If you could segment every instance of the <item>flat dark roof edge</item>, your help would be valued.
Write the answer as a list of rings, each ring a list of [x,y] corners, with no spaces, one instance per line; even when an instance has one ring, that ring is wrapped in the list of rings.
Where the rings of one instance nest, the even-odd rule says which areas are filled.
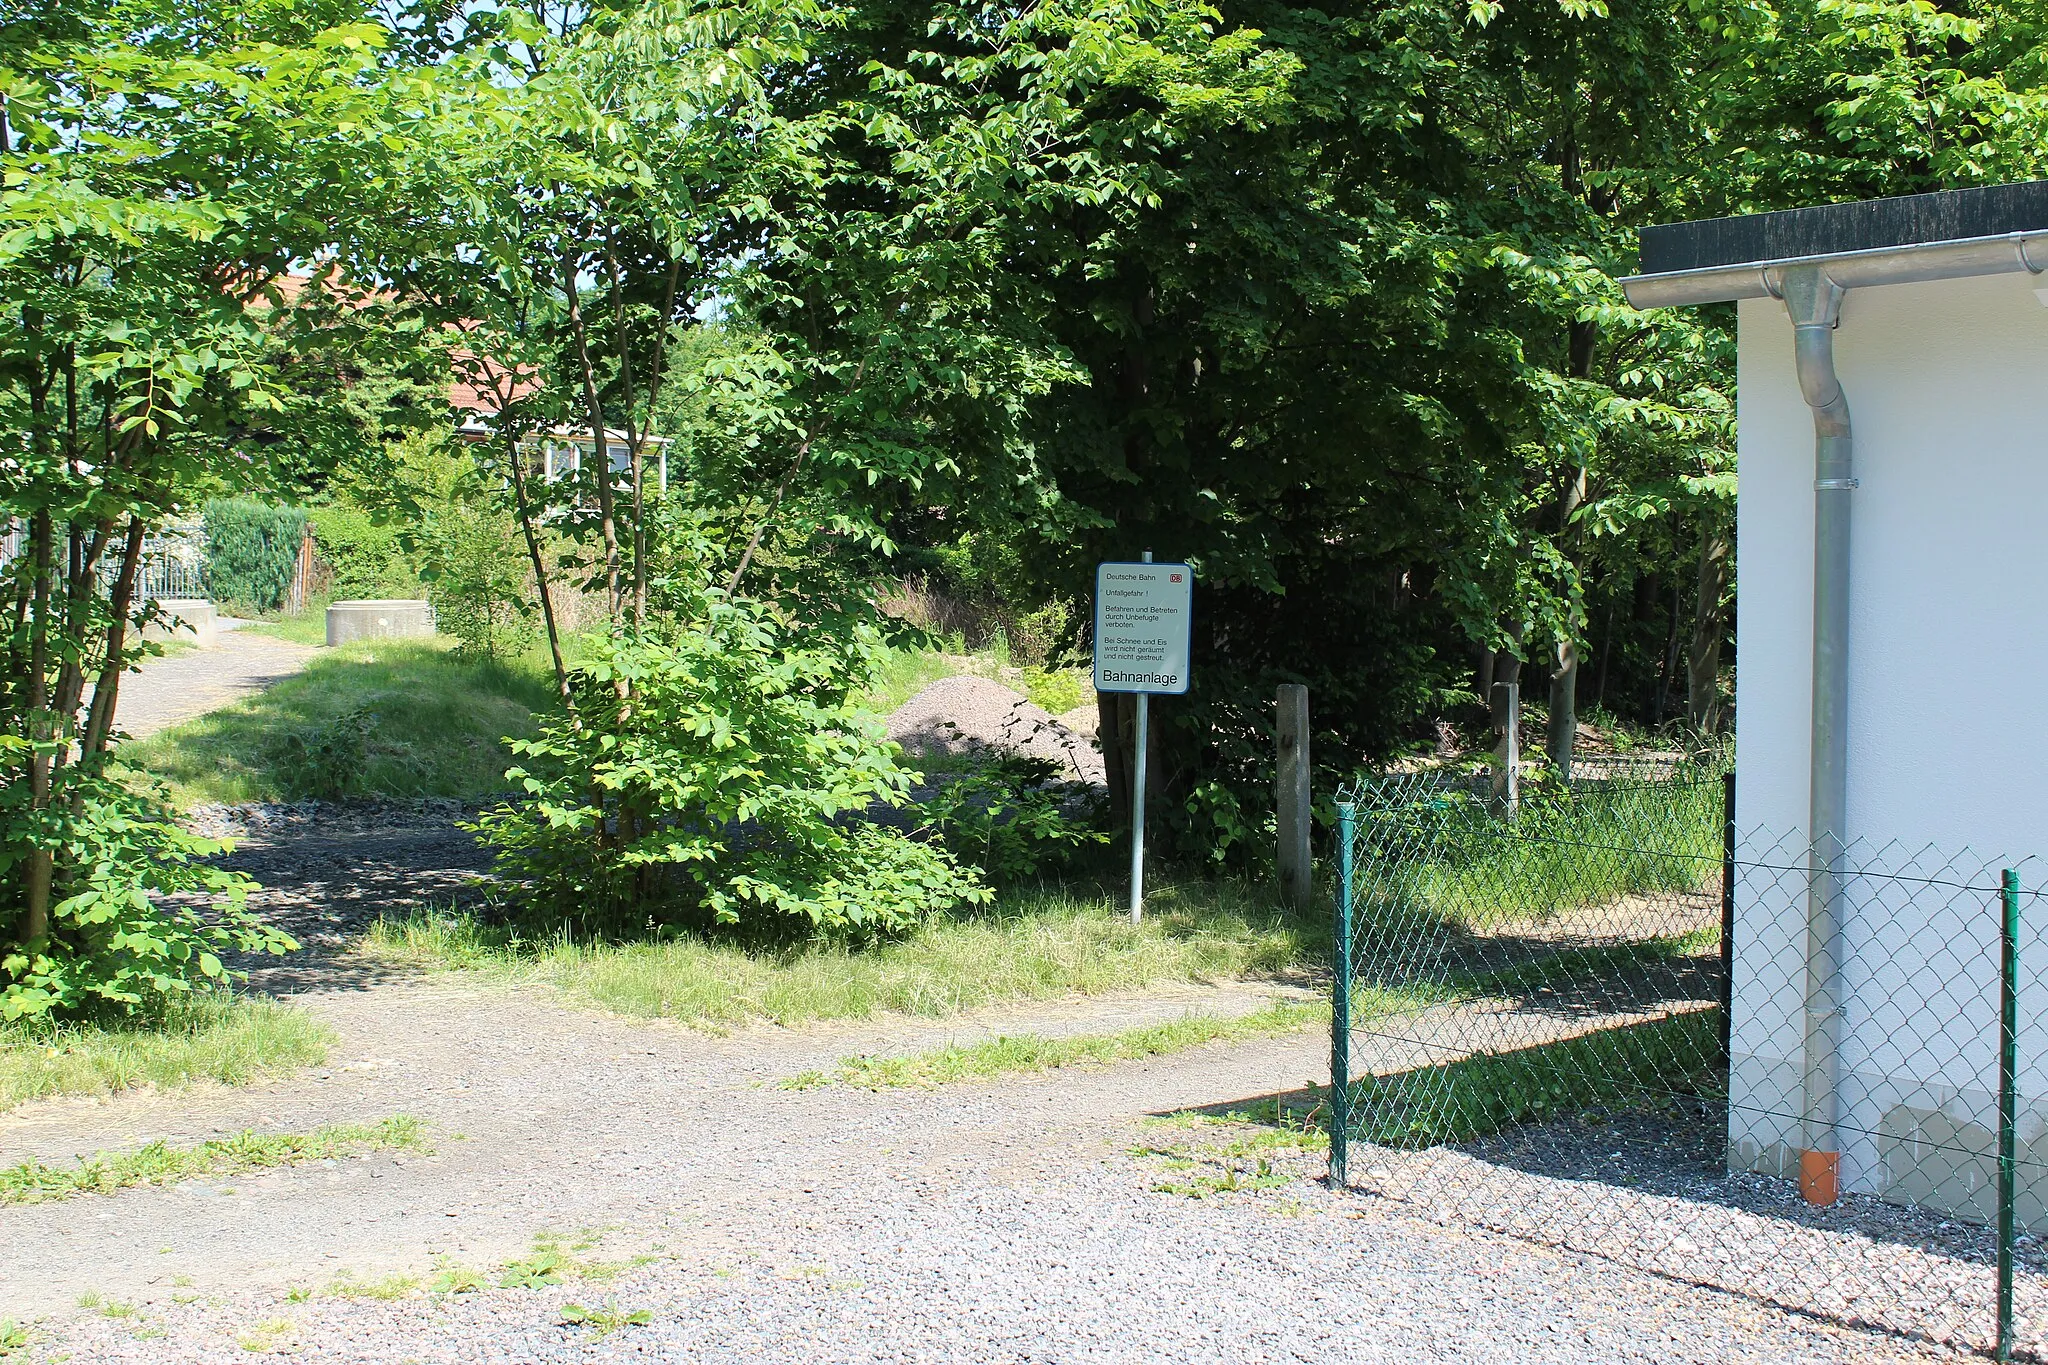
[[[1826,255],[1987,237],[2048,229],[2048,180],[1818,206],[1760,214],[1647,227],[1640,231],[1640,274],[1654,275],[1746,264],[1764,264]]]

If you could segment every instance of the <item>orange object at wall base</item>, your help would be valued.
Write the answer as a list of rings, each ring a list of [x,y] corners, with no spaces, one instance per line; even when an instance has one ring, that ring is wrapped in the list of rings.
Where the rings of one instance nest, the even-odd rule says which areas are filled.
[[[1807,1150],[1800,1153],[1799,1182],[1801,1197],[1809,1204],[1823,1206],[1831,1205],[1837,1201],[1839,1194],[1839,1153]]]

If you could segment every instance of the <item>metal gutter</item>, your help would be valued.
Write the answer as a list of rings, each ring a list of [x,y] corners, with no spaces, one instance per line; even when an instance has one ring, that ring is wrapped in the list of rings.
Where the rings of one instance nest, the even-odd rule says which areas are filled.
[[[1694,305],[1751,298],[1784,297],[1783,281],[1788,271],[1817,267],[1841,289],[2005,273],[2041,273],[2048,268],[2048,229],[1982,237],[1626,277],[1620,282],[1631,305],[1640,308]]]

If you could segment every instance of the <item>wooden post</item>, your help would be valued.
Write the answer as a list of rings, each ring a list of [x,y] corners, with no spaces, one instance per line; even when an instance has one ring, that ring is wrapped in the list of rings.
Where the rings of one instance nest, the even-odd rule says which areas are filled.
[[[1278,873],[1283,900],[1294,906],[1306,906],[1313,896],[1313,878],[1310,851],[1311,819],[1311,767],[1308,690],[1303,684],[1281,684],[1277,691],[1277,728],[1276,802],[1278,835]]]
[[[1514,816],[1519,806],[1519,734],[1520,716],[1519,687],[1517,683],[1495,683],[1492,692],[1492,716],[1497,738],[1492,786],[1492,802],[1497,815]]]

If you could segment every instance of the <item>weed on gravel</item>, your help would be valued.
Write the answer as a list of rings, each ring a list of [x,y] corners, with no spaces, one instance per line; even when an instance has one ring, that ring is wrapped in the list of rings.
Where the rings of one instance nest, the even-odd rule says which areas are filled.
[[[30,1328],[17,1323],[13,1318],[0,1318],[0,1359],[4,1359],[24,1350],[33,1344],[33,1335]]]
[[[108,1095],[145,1086],[169,1088],[200,1082],[243,1085],[280,1076],[323,1061],[334,1038],[333,1031],[309,1013],[264,999],[208,994],[172,1003],[164,1015],[113,1024],[55,1024],[32,1020],[0,1024],[0,1111],[39,1097],[58,1095]]]
[[[622,1310],[615,1300],[610,1300],[594,1308],[575,1303],[566,1304],[560,1312],[563,1325],[588,1327],[596,1339],[602,1339],[625,1327],[650,1325],[653,1319],[651,1311],[646,1309]]]
[[[1163,1135],[1158,1141],[1133,1146],[1128,1154],[1157,1166],[1166,1175],[1149,1186],[1150,1191],[1197,1199],[1280,1188],[1307,1173],[1308,1158],[1328,1150],[1328,1135],[1314,1124],[1314,1115],[1267,1100],[1221,1112],[1189,1111],[1152,1120],[1148,1125]]]
[[[843,1059],[832,1072],[811,1071],[780,1081],[782,1088],[804,1090],[835,1083],[869,1089],[930,1086],[1015,1073],[1044,1071],[1082,1064],[1103,1064],[1154,1057],[1209,1044],[1291,1032],[1328,1021],[1329,1009],[1323,1004],[1276,1001],[1260,1011],[1237,1017],[1193,1015],[1163,1024],[1137,1027],[1112,1033],[1051,1037],[1036,1035],[1003,1036],[967,1045],[952,1045],[904,1056],[857,1056]]]
[[[1047,885],[1010,890],[988,913],[935,920],[904,939],[869,948],[824,944],[770,952],[694,939],[618,944],[528,937],[464,913],[382,919],[371,928],[357,951],[372,962],[487,973],[509,981],[541,983],[625,1016],[670,1018],[713,1029],[766,1021],[789,1026],[824,1019],[864,1019],[888,1012],[940,1017],[991,1004],[1143,989],[1163,982],[1231,980],[1296,973],[1323,960],[1328,931],[1321,915],[1295,915],[1276,907],[1269,892],[1245,883],[1197,881],[1163,888],[1150,897],[1146,922],[1132,926],[1122,912],[1121,894],[1093,885]]]
[[[88,1194],[102,1194],[140,1184],[167,1184],[182,1180],[359,1155],[378,1150],[428,1151],[420,1120],[400,1114],[373,1125],[329,1125],[309,1134],[261,1134],[250,1130],[193,1146],[174,1147],[160,1141],[128,1153],[103,1153],[69,1166],[47,1166],[33,1160],[0,1171],[0,1205],[30,1204]]]

